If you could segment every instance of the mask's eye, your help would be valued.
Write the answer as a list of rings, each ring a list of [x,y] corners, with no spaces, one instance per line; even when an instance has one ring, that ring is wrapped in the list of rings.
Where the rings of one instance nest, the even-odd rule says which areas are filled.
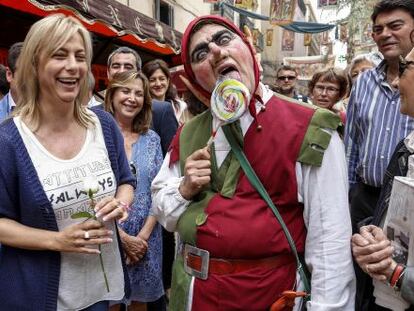
[[[229,32],[226,32],[222,34],[217,38],[216,43],[217,45],[222,46],[226,45],[231,41],[233,40],[234,36],[234,35]]]
[[[197,51],[193,54],[193,61],[196,62],[200,62],[204,60],[207,57],[208,51],[207,47],[206,49],[201,49]]]

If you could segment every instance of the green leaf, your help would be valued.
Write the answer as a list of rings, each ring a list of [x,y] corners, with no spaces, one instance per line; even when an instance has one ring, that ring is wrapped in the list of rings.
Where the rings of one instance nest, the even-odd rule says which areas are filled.
[[[94,216],[92,215],[88,212],[77,212],[79,213],[75,213],[71,215],[72,220],[73,219],[86,218],[91,218]]]
[[[94,194],[92,190],[93,189],[89,189],[88,191],[88,195],[91,200],[93,199],[93,194]]]

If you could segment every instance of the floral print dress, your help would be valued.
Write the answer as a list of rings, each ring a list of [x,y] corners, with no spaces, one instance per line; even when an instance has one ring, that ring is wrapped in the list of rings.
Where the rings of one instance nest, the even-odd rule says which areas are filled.
[[[132,152],[130,161],[133,173],[136,171],[137,187],[135,191],[133,204],[127,221],[121,225],[121,228],[130,235],[136,236],[143,226],[148,215],[152,204],[150,187],[152,181],[158,172],[162,164],[163,159],[159,137],[153,130],[148,130],[146,134],[141,134],[132,147]],[[130,301],[151,302],[156,300],[161,297],[164,293],[162,277],[162,241],[161,226],[157,222],[148,241],[148,250],[144,257],[136,264],[128,267],[129,276],[131,284],[131,294]]]

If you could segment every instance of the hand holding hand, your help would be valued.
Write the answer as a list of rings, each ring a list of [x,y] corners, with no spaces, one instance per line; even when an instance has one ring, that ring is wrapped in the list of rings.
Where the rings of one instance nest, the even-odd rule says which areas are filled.
[[[140,260],[141,260],[147,251],[148,247],[148,243],[144,240],[139,237],[132,236],[127,234],[126,234],[121,237],[123,248],[127,257],[126,264],[131,265],[135,264]]]
[[[353,255],[358,264],[364,272],[368,273],[373,278],[382,281],[387,280],[387,275],[389,270],[395,268],[395,263],[392,259],[393,247],[392,249],[391,243],[387,238],[381,228],[372,225],[361,227],[359,234],[354,234],[352,238],[352,247]]]
[[[188,157],[185,163],[184,172],[184,178],[181,183],[179,187],[179,191],[183,198],[189,200],[201,191],[203,187],[209,183],[211,178],[211,168],[210,153],[207,147],[197,150]]]
[[[90,219],[84,222],[66,227],[65,229],[57,233],[57,237],[55,240],[55,250],[63,252],[70,252],[94,254],[99,254],[99,249],[92,247],[101,244],[111,243],[112,241],[113,232],[105,228],[103,224],[96,220]]]

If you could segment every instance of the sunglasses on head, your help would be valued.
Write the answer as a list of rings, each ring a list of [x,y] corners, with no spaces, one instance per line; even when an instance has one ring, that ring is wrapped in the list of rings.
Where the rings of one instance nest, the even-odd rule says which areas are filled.
[[[279,79],[277,80],[283,81],[287,79],[291,81],[292,80],[296,79],[296,76],[280,76],[276,78]]]
[[[400,78],[408,67],[409,65],[414,64],[414,61],[409,61],[405,60],[405,58],[400,55],[399,62],[399,76]]]

